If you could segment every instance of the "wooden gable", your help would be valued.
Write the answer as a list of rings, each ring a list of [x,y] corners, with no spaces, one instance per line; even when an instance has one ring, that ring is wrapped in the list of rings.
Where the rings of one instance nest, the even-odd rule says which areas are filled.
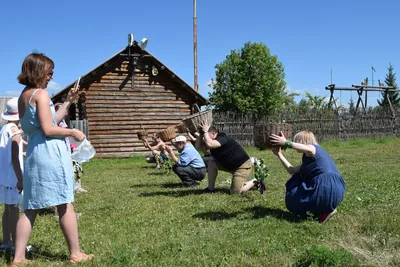
[[[150,54],[136,46],[133,52],[145,55],[139,59],[133,70],[131,59],[126,56],[127,50],[122,51],[98,67],[82,77],[80,94],[76,105],[72,106],[70,113],[71,121],[87,121],[87,134],[97,153],[97,157],[129,157],[136,153],[150,152],[143,145],[142,141],[137,138],[136,132],[143,127],[149,132],[149,141],[152,134],[180,123],[182,119],[191,114],[194,104],[201,106],[209,102],[196,92]],[[62,102],[62,99],[73,85],[72,84],[53,97],[53,102]],[[153,68],[157,69],[158,74],[154,76]],[[134,71],[134,80],[132,88],[132,71]]]

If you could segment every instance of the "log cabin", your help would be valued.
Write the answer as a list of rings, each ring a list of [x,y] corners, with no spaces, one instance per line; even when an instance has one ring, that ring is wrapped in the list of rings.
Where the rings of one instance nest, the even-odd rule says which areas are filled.
[[[176,126],[186,117],[196,111],[196,107],[200,107],[211,103],[190,86],[176,74],[155,57],[142,47],[135,41],[89,72],[81,76],[79,97],[71,106],[67,120],[71,128],[77,128],[83,131],[96,149],[96,157],[106,158],[123,157],[130,157],[135,154],[148,152],[136,135],[137,131],[143,128],[151,135],[170,126]],[[68,92],[74,86],[75,81],[51,97],[54,103],[62,103]]]

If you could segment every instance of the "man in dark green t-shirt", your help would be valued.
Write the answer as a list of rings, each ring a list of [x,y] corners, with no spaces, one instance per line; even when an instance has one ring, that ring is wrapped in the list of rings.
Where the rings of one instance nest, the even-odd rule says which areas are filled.
[[[232,194],[243,193],[252,188],[255,184],[255,180],[247,181],[253,166],[249,156],[240,144],[236,140],[221,132],[218,132],[215,127],[211,127],[205,121],[200,124],[201,130],[200,138],[197,138],[196,148],[200,146],[202,140],[204,144],[210,151],[211,155],[203,158],[207,166],[208,176],[208,186],[205,191],[213,192],[216,178],[218,174],[218,169],[232,173],[232,181],[230,190]]]

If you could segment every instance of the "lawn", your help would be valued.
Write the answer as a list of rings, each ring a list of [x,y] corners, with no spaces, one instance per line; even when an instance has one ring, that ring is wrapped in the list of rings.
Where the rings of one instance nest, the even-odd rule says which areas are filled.
[[[254,190],[244,195],[229,195],[230,174],[220,172],[217,182],[218,194],[202,194],[207,184],[206,178],[198,188],[184,188],[180,186],[179,178],[172,173],[166,174],[166,170],[156,170],[141,157],[122,159],[94,160],[83,165],[85,173],[81,181],[89,193],[77,195],[75,207],[83,215],[78,218],[81,246],[84,252],[96,254],[95,261],[80,266],[311,266],[364,266],[400,266],[400,214],[398,206],[400,202],[400,156],[400,139],[379,139],[342,142],[330,142],[321,144],[332,156],[345,179],[348,188],[343,202],[335,216],[325,224],[321,225],[311,220],[300,221],[287,212],[284,202],[284,185],[289,176],[271,152],[247,149],[250,156],[262,157],[270,167],[270,175],[267,180],[267,192],[263,195]],[[34,252],[35,262],[32,266],[67,266],[67,248],[56,218],[44,211],[38,218],[29,244],[39,248]],[[288,149],[285,153],[292,164],[300,163],[300,154]],[[1,263],[5,266],[10,255],[2,254]]]

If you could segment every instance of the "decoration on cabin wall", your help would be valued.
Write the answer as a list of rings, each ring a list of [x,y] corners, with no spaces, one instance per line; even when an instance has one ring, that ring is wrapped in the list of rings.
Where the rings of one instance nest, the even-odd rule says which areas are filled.
[[[134,39],[133,34],[129,33],[128,36],[128,46],[131,47],[133,45],[134,41]]]
[[[154,65],[152,68],[152,74],[153,76],[157,76],[159,71],[158,70]]]
[[[146,48],[148,43],[148,39],[146,38],[142,38],[142,39],[139,45],[142,50],[146,50],[144,49]]]

